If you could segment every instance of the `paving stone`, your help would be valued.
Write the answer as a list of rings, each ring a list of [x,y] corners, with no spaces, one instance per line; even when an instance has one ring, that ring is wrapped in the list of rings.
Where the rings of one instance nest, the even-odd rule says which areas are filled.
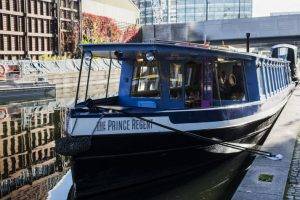
[[[300,184],[297,183],[300,183],[300,175],[299,170],[300,170],[299,166],[300,166],[299,162],[300,152],[300,135],[298,135],[296,145],[294,152],[293,160],[291,164],[291,167],[288,180],[287,183],[286,189],[285,199],[291,199],[300,200]],[[298,184],[293,184],[296,183]]]

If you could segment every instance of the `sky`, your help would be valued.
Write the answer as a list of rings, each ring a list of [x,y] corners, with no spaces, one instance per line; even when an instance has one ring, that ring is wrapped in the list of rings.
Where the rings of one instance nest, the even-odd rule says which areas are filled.
[[[300,12],[300,0],[253,0],[253,17],[270,16],[270,13],[273,12]]]

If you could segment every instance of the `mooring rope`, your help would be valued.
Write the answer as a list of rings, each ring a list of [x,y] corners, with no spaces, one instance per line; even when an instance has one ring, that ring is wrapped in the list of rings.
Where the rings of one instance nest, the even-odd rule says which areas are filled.
[[[237,145],[218,139],[214,139],[205,137],[188,131],[184,131],[156,122],[153,121],[142,117],[135,116],[130,113],[116,109],[111,108],[107,108],[99,106],[96,107],[100,108],[115,111],[127,115],[132,118],[136,118],[144,121],[158,126],[172,131],[176,133],[179,133],[183,135],[192,137],[201,140],[214,143],[215,145],[219,145],[232,148],[237,150],[246,151],[253,154],[260,155],[264,156],[273,160],[280,160],[284,157],[280,154],[276,155],[270,152],[251,148],[244,147]]]

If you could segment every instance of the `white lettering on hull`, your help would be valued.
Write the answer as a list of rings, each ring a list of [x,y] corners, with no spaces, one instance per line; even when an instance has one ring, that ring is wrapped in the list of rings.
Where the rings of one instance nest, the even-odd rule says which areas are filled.
[[[153,124],[149,122],[144,121],[139,119],[135,119],[117,120],[113,120],[108,119],[101,121],[97,124],[96,131],[96,132],[111,131],[128,131],[133,130],[131,131],[142,130],[150,130],[153,128]]]

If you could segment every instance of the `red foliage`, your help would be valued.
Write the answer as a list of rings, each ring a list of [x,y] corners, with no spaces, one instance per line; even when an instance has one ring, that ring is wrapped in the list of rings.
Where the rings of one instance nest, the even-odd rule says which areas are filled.
[[[132,40],[137,35],[139,31],[139,27],[136,25],[132,25],[128,27],[126,27],[128,28],[124,31],[122,41],[124,42],[128,42]]]
[[[65,28],[66,32],[63,32],[61,35],[61,48],[62,48],[64,52],[69,52],[73,54],[76,52],[79,41],[79,24],[74,22],[65,22]]]
[[[92,43],[113,42],[127,42],[131,40],[138,32],[139,31],[139,27],[135,25],[130,26],[124,31],[121,30],[113,19],[107,17],[94,15],[93,14],[83,13],[82,29],[83,33],[83,37],[84,43]]]

